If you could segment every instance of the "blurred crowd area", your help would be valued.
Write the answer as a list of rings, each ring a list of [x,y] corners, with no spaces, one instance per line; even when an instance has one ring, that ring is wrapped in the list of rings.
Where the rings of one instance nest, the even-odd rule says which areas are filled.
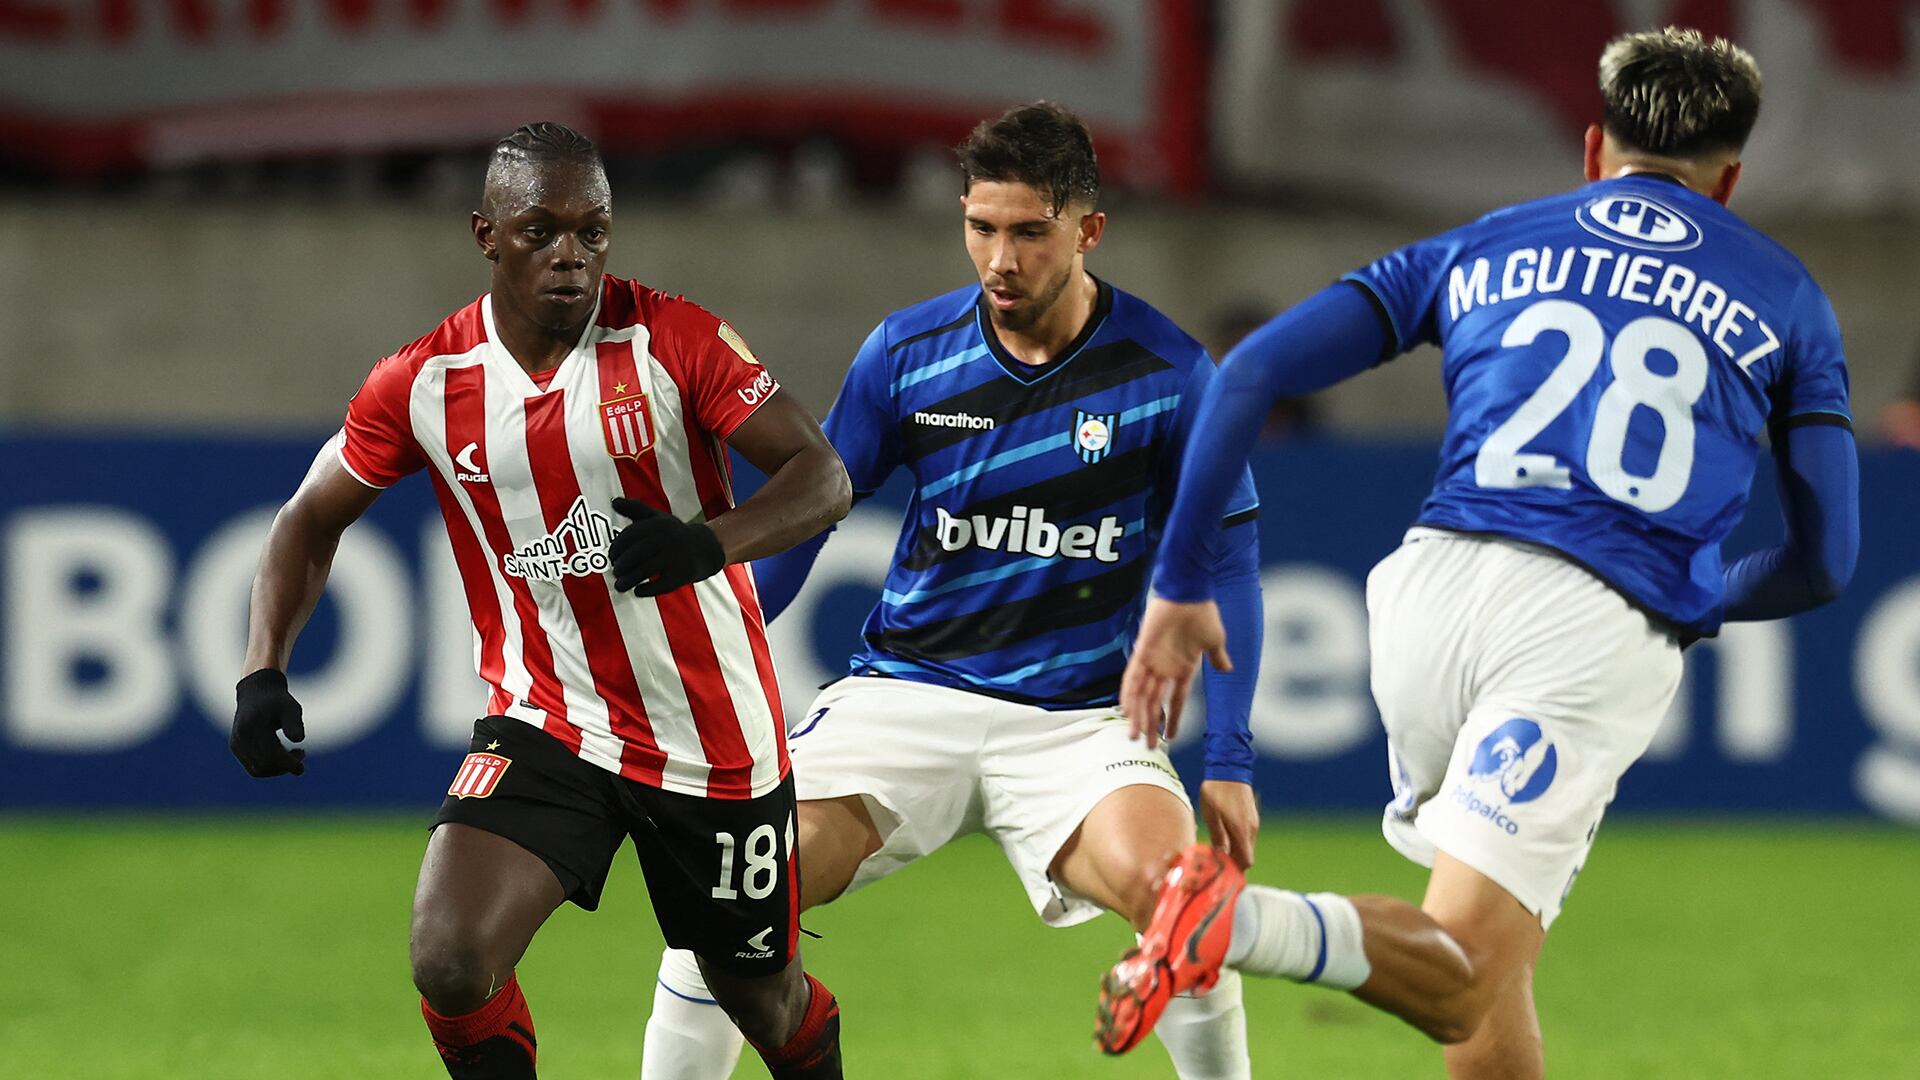
[[[1735,205],[1800,254],[1828,290],[1847,334],[1862,436],[1920,447],[1920,138],[1920,6],[1744,0],[836,0],[194,0],[150,6],[115,0],[0,4],[0,277],[12,283],[0,296],[0,420],[12,425],[254,430],[331,427],[366,367],[486,287],[466,226],[491,140],[522,122],[551,118],[583,128],[603,145],[620,215],[612,271],[694,298],[732,320],[810,407],[825,411],[854,348],[887,311],[967,283],[951,147],[975,121],[1025,99],[1055,98],[1079,110],[1093,128],[1107,175],[1110,230],[1089,268],[1163,308],[1218,355],[1279,309],[1392,248],[1504,204],[1578,184],[1580,131],[1598,112],[1594,57],[1611,34],[1673,21],[1736,37],[1760,58],[1768,93]],[[1432,354],[1415,354],[1315,400],[1282,403],[1267,434],[1429,438],[1445,421]]]

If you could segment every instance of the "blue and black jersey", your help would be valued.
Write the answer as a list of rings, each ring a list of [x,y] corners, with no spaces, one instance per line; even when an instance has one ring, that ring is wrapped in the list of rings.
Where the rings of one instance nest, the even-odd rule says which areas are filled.
[[[1140,612],[1152,552],[1167,512],[1191,417],[1215,367],[1199,344],[1137,297],[1100,282],[1096,310],[1079,337],[1048,364],[1030,367],[1008,355],[991,329],[976,285],[897,311],[872,332],[858,353],[824,428],[848,469],[856,493],[870,493],[900,466],[910,470],[916,484],[880,603],[869,618],[851,670],[955,687],[1045,707],[1090,707],[1113,703]],[[1224,530],[1216,558],[1250,573],[1256,568],[1256,530],[1249,525]],[[1250,524],[1258,506],[1246,469],[1227,522]]]

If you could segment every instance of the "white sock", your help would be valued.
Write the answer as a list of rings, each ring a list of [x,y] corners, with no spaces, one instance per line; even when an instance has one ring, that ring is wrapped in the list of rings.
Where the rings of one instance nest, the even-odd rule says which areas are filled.
[[[692,952],[667,948],[663,954],[651,1012],[646,1029],[640,1080],[727,1080],[734,1071],[745,1041],[724,1010],[714,1003]]]
[[[1304,894],[1262,886],[1247,885],[1236,902],[1226,964],[1245,972],[1349,990],[1364,984],[1372,969],[1363,949],[1361,916],[1346,897],[1330,893]]]
[[[1205,997],[1175,996],[1153,1029],[1168,1052],[1180,1080],[1251,1080],[1251,1067],[1247,1041],[1246,1015],[1242,1002],[1242,980],[1237,972],[1226,968],[1215,987]]]

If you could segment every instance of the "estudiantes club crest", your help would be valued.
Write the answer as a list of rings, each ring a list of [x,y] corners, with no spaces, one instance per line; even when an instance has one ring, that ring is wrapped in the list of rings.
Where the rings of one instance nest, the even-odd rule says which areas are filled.
[[[654,445],[655,434],[648,396],[643,392],[600,403],[603,432],[609,454],[613,457],[635,459]]]
[[[473,798],[485,798],[493,792],[500,779],[511,763],[510,759],[493,753],[477,752],[467,755],[448,790],[447,794],[458,799]]]

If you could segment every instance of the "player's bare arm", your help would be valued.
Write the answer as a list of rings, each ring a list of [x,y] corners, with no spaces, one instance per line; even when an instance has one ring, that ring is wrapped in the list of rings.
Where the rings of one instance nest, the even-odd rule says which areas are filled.
[[[296,743],[305,736],[300,707],[288,692],[284,673],[295,639],[323,592],[340,536],[378,498],[379,490],[358,482],[343,467],[328,448],[318,457],[301,486],[277,514],[266,539],[251,593],[245,675],[237,689],[237,707],[230,738],[230,750],[252,776],[261,777],[304,773],[304,750],[286,748],[279,739],[280,731]]]
[[[843,463],[811,414],[784,392],[777,391],[729,438],[729,444],[769,479],[754,495],[710,523],[729,563],[746,562],[781,552],[815,535],[845,517],[851,506],[851,485]]]

